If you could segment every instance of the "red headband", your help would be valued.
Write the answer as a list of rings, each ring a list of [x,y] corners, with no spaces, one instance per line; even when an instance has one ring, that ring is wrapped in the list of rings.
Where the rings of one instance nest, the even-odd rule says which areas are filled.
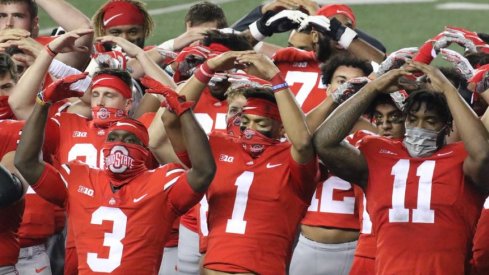
[[[329,4],[331,5],[326,5],[317,10],[316,14],[325,16],[329,18],[334,16],[338,14],[342,14],[346,16],[351,20],[353,28],[355,28],[356,24],[356,19],[354,14],[352,10],[349,6],[342,4]]]
[[[281,122],[281,119],[279,111],[277,105],[270,101],[263,99],[259,98],[255,98],[249,97],[251,98],[247,98],[247,102],[245,107],[243,109],[243,114],[249,114],[262,116],[270,118],[279,122]]]
[[[98,87],[107,87],[112,88],[116,90],[125,98],[131,98],[132,96],[132,91],[130,87],[122,80],[118,77],[113,75],[107,74],[100,74],[98,75],[92,79],[92,89],[94,89]]]
[[[116,26],[127,25],[144,25],[144,16],[138,7],[131,3],[126,1],[116,0],[108,2],[103,9],[104,13],[103,20],[103,27],[104,29]]]
[[[149,138],[147,130],[145,126],[140,122],[136,120],[128,118],[123,118],[118,121],[110,127],[109,127],[107,132],[109,133],[116,130],[123,130],[131,133],[135,135],[143,144],[146,148],[148,146]]]

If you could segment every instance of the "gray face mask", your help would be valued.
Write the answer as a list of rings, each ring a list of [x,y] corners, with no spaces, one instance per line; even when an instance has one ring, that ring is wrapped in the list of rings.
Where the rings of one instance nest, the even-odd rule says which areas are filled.
[[[442,131],[446,128],[444,127],[439,131],[430,130],[422,128],[415,127],[411,128],[406,127],[406,131],[405,136],[403,143],[406,148],[411,156],[416,158],[428,156],[434,153],[439,148],[438,139]]]

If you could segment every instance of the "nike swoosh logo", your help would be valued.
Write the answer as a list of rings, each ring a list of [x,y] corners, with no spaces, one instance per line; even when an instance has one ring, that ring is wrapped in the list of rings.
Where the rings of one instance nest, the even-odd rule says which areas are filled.
[[[133,201],[135,203],[139,202],[140,201],[148,195],[146,194],[144,194],[144,195],[138,198],[134,198]]]
[[[437,156],[445,156],[453,153],[453,151],[449,151],[451,152],[442,153],[438,153]]]
[[[107,26],[108,23],[114,19],[124,14],[122,13],[118,13],[120,14],[117,14],[111,17],[106,20],[104,20],[103,25],[106,26]]]
[[[47,266],[43,266],[45,267],[42,267],[38,269],[36,267],[35,271],[36,273],[40,273],[47,268]]]
[[[266,168],[273,168],[283,165],[281,163],[277,164],[275,164],[267,163]]]

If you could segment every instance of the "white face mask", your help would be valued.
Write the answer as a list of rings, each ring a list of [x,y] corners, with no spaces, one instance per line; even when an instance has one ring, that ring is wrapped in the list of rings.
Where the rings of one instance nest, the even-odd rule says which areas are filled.
[[[444,131],[445,127],[438,131],[421,128],[415,127],[410,128],[406,126],[406,130],[405,137],[403,143],[406,148],[411,156],[416,158],[429,156],[438,150],[440,144],[438,144],[439,135]]]

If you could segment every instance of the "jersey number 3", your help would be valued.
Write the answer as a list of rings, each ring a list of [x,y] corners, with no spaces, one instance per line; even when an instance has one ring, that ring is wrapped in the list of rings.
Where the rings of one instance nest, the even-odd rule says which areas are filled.
[[[112,232],[105,233],[104,238],[103,246],[110,248],[108,258],[99,258],[97,253],[87,253],[87,263],[91,270],[95,272],[106,272],[110,273],[120,266],[123,252],[123,245],[121,241],[125,238],[127,221],[127,216],[123,213],[121,209],[102,206],[92,213],[91,224],[101,225],[105,221],[113,221],[113,228]]]
[[[419,178],[419,183],[417,197],[417,207],[412,210],[412,223],[434,223],[435,215],[434,210],[430,209],[432,186],[432,180],[435,167],[435,160],[427,160],[418,166],[416,174]],[[405,200],[407,180],[410,167],[410,161],[406,159],[400,159],[392,168],[391,173],[394,177],[392,200],[392,208],[389,209],[389,222],[409,222],[409,209],[405,208]]]

